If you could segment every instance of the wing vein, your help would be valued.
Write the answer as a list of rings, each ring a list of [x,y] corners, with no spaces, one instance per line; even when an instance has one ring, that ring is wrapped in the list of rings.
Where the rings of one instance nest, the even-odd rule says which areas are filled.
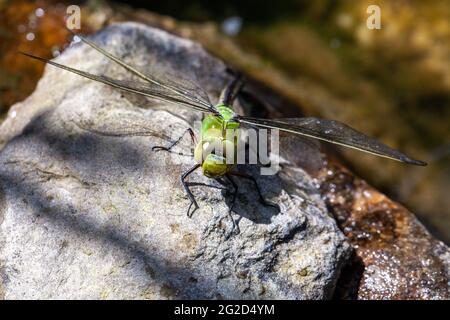
[[[65,70],[95,81],[100,82],[125,91],[142,95],[148,97],[168,102],[180,104],[184,105],[196,110],[204,112],[211,112],[209,108],[184,101],[179,98],[169,96],[150,88],[139,88],[138,86],[143,84],[135,82],[120,80],[115,80],[106,76],[102,76],[96,75],[80,70],[69,67],[55,62],[47,59],[36,56],[24,52],[20,52],[29,57],[52,65]]]
[[[150,77],[146,75],[129,65],[97,45],[93,42],[84,37],[79,35],[72,33],[78,37],[84,42],[105,56],[118,64],[137,76],[144,80],[154,84],[171,91],[176,94],[195,103],[199,103],[209,109],[213,109],[211,103],[204,101],[192,96],[187,95],[182,91],[168,84],[163,83],[154,78]]]
[[[337,121],[313,118],[283,119],[278,120],[262,119],[250,117],[240,116],[238,121],[260,127],[272,129],[278,129],[287,132],[305,136],[317,139],[355,149],[368,153],[406,163],[416,165],[427,165],[422,161],[413,159],[397,150],[390,147],[346,125]]]

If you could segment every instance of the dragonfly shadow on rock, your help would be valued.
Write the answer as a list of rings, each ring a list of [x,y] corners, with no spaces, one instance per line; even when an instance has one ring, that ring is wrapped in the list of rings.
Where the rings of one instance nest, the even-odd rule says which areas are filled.
[[[237,224],[238,224],[243,217],[257,224],[270,224],[272,217],[280,213],[280,207],[270,199],[276,198],[281,192],[281,185],[277,176],[269,176],[259,175],[257,168],[247,168],[239,166],[239,173],[243,176],[234,175],[228,176],[233,180],[234,185],[238,187],[236,190],[231,182],[224,178],[220,181],[226,188],[222,191],[225,201]],[[236,215],[238,215],[236,220]]]
[[[124,115],[124,118],[117,119],[109,119],[109,125],[105,126],[106,125],[96,123],[88,120],[84,120],[80,114],[77,120],[72,120],[71,122],[80,129],[91,134],[100,136],[117,138],[142,137],[151,137],[159,139],[165,143],[173,146],[178,145],[181,139],[173,141],[165,132],[159,131],[156,130],[147,124],[141,122],[149,121],[144,118],[137,118]],[[165,148],[160,146],[160,141],[158,143],[152,146],[150,150],[158,152],[162,150],[171,154],[186,157],[194,157],[193,150],[188,151],[187,148],[179,148],[176,150],[172,150],[172,148]],[[170,113],[170,111],[164,110],[166,112]]]
[[[62,163],[67,168],[72,168],[88,180],[105,179],[112,181],[116,181],[125,174],[141,171],[149,175],[160,169],[152,164],[151,151],[149,147],[142,148],[139,144],[122,139],[117,139],[107,134],[101,134],[87,130],[79,130],[82,128],[74,128],[73,122],[60,119],[52,109],[35,117],[24,129],[22,135],[16,137],[9,143],[27,143],[34,146],[27,151],[23,156],[16,160],[32,162],[45,168],[50,167],[55,163]],[[46,158],[42,158],[40,152],[46,153]],[[62,121],[63,125],[55,125]]]

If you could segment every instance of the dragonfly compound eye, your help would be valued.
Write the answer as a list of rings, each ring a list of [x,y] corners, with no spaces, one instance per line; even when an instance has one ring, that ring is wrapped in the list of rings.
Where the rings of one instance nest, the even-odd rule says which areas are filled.
[[[226,174],[230,166],[226,162],[226,161],[225,157],[213,154],[209,154],[206,158],[202,165],[202,169],[205,176],[212,178],[214,178],[222,176]]]

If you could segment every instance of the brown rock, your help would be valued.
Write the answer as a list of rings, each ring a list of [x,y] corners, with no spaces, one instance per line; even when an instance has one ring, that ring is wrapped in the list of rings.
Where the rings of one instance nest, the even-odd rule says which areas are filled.
[[[379,299],[449,299],[449,274],[450,252],[446,245],[432,237],[414,215],[405,208],[379,192],[335,162],[329,162],[320,172],[317,176],[321,185],[321,190],[329,209],[334,215],[340,227],[355,247],[355,254],[352,262],[345,269],[338,285],[335,297],[340,298]]]

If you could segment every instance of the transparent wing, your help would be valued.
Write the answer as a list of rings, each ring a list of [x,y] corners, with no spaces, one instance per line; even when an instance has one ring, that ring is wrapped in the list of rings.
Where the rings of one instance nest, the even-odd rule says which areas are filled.
[[[174,74],[169,71],[165,68],[155,66],[151,68],[152,77],[156,78],[157,77],[160,83],[164,83],[166,87],[175,90],[179,91],[181,96],[194,102],[197,102],[207,107],[212,109],[213,107],[208,95],[204,89],[191,79],[186,78],[182,75]]]
[[[142,73],[105,50],[93,42],[86,38],[72,32],[76,36],[80,38],[84,42],[102,54],[123,67],[127,70],[144,80],[154,85],[159,86],[161,90],[165,89],[166,92],[170,92],[179,96],[196,104],[202,105],[209,109],[213,109],[213,107],[206,92],[201,87],[191,80],[180,77],[179,75],[175,76],[169,76],[165,70],[158,71],[155,67],[150,76]]]
[[[153,86],[148,84],[135,81],[125,80],[118,80],[102,75],[96,75],[60,64],[53,61],[32,55],[27,53],[21,52],[23,54],[34,59],[44,62],[79,75],[111,86],[122,90],[165,101],[183,105],[202,112],[212,112],[209,108],[203,105],[186,100],[179,94],[175,92],[169,91],[166,88],[158,86]]]
[[[369,137],[362,133],[344,124],[337,121],[313,118],[301,118],[279,119],[274,120],[240,116],[238,121],[266,128],[275,128],[283,131],[310,137],[352,148],[379,156],[406,163],[416,165],[426,165],[425,162],[413,159],[404,154],[399,151],[385,145],[373,138]]]

